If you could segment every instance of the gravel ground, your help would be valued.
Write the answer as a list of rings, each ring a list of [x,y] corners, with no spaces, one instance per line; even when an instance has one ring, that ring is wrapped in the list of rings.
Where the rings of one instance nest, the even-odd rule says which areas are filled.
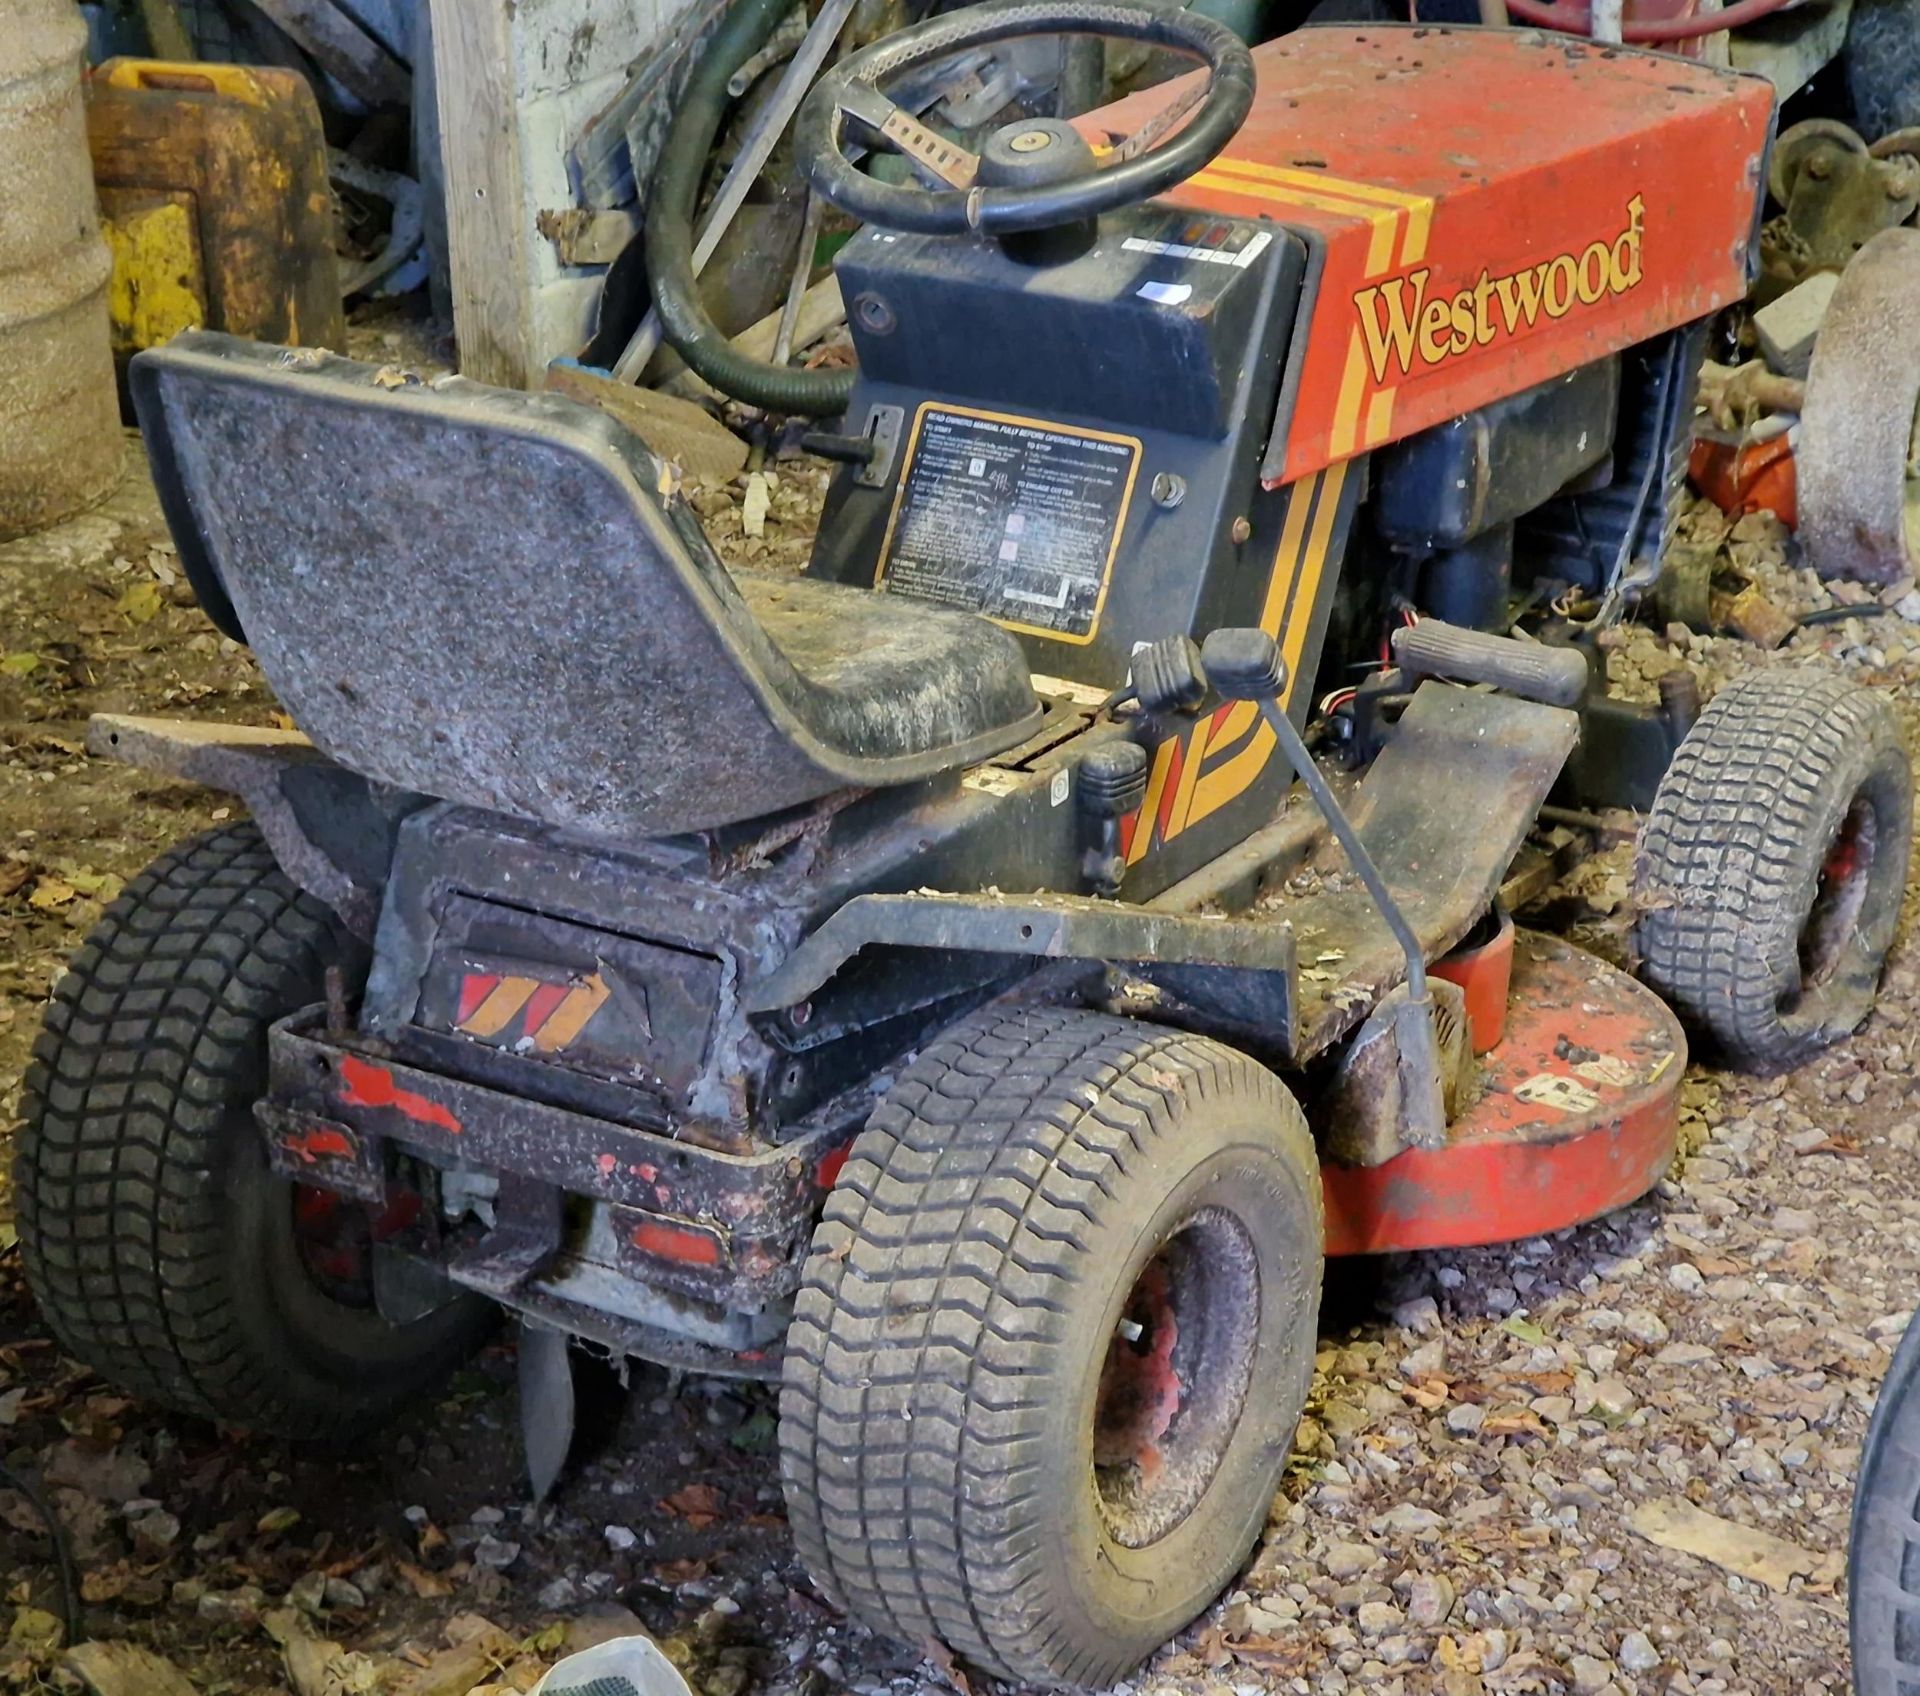
[[[1335,1269],[1310,1412],[1263,1544],[1238,1589],[1123,1689],[1201,1696],[1263,1692],[1654,1692],[1808,1696],[1847,1688],[1842,1569],[1850,1486],[1876,1385],[1920,1284],[1911,1081],[1920,951],[1899,945],[1880,1010],[1854,1041],[1788,1078],[1761,1082],[1694,1067],[1685,1084],[1684,1159],[1652,1198],[1596,1225],[1506,1247]],[[133,1405],[56,1353],[33,1315],[10,1252],[0,1259],[0,1435],[9,1467],[43,1474],[83,1567],[89,1631],[164,1653],[201,1692],[450,1696],[525,1688],[567,1641],[637,1621],[660,1637],[706,1695],[927,1690],[950,1675],[838,1621],[798,1571],[782,1518],[766,1394],[644,1370],[591,1382],[588,1456],[547,1507],[526,1508],[517,1471],[510,1346],[495,1346],[433,1407],[364,1453],[325,1455],[214,1431]],[[225,799],[86,760],[80,748],[85,713],[108,707],[270,722],[275,709],[246,655],[219,641],[192,606],[139,471],[106,507],[50,536],[0,549],[0,1122],[4,1122],[45,985],[106,898],[166,842],[223,815]],[[1836,664],[1891,690],[1912,723],[1920,628],[1876,604],[1764,650],[1748,642],[1636,627],[1611,657],[1618,686],[1648,697],[1660,672],[1689,663],[1710,688],[1751,664]],[[23,1498],[0,1490],[0,1571],[16,1618],[0,1659],[0,1687],[40,1688],[66,1681],[42,1611],[57,1607],[50,1542]],[[1791,566],[1776,529],[1696,514],[1692,530],[1790,615],[1833,603],[1837,591]],[[820,474],[804,466],[777,469],[762,537],[741,534],[736,491],[700,497],[729,554],[782,561],[803,555]],[[1628,920],[1623,849],[1581,867],[1551,907],[1577,940],[1617,956]]]

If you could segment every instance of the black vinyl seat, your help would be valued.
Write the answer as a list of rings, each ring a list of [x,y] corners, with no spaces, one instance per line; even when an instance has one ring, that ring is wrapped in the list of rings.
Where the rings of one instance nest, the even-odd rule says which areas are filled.
[[[166,513],[194,587],[217,624],[250,644],[279,699],[320,749],[355,772],[408,789],[608,837],[655,836],[753,818],[847,787],[905,783],[978,761],[1026,739],[1041,718],[1020,648],[1006,632],[977,617],[784,574],[727,573],[664,466],[623,426],[578,402],[444,378],[430,384],[334,356],[193,331],[134,360],[131,386]]]

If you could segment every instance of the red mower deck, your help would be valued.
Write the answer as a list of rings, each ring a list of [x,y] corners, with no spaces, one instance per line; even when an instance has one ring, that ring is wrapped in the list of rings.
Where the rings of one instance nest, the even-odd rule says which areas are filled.
[[[1679,1021],[1655,994],[1590,954],[1556,939],[1521,930],[1517,935],[1505,1038],[1481,1060],[1480,1099],[1452,1124],[1445,1148],[1411,1149],[1373,1168],[1325,1166],[1326,1252],[1331,1256],[1488,1244],[1552,1232],[1596,1217],[1645,1195],[1667,1169],[1675,1151],[1678,1097],[1688,1054]]]

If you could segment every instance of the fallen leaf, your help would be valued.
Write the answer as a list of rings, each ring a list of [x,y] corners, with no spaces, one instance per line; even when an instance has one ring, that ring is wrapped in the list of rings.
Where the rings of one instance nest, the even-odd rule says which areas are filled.
[[[756,538],[764,536],[766,519],[770,508],[770,490],[768,477],[763,473],[754,473],[748,476],[741,508],[742,530],[747,537]]]
[[[662,1500],[660,1505],[668,1511],[686,1519],[691,1528],[702,1529],[715,1523],[724,1509],[724,1499],[719,1491],[710,1484],[697,1483],[688,1485]]]
[[[395,1561],[395,1566],[416,1597],[423,1599],[445,1598],[453,1593],[453,1585],[446,1579],[426,1569],[404,1561]]]
[[[338,1642],[316,1635],[297,1608],[281,1608],[263,1615],[262,1624],[270,1637],[281,1646],[283,1662],[294,1696],[363,1696],[377,1684],[377,1667],[368,1656],[346,1651]]]
[[[1805,1156],[1824,1153],[1859,1157],[1863,1152],[1857,1139],[1850,1134],[1840,1133],[1829,1136],[1820,1142],[1798,1150],[1798,1155]]]
[[[41,877],[29,896],[29,905],[37,910],[46,911],[56,910],[75,899],[78,892],[71,884],[49,875]]]
[[[289,1506],[278,1506],[259,1517],[255,1530],[262,1535],[282,1534],[292,1529],[300,1522],[301,1516],[298,1510]]]
[[[64,1642],[64,1628],[59,1618],[44,1610],[23,1606],[17,1610],[7,1636],[8,1645],[36,1657],[48,1656],[57,1651]]]
[[[117,1505],[144,1495],[152,1469],[138,1454],[122,1450],[93,1451],[69,1441],[54,1448],[44,1463],[44,1481],[50,1486],[70,1488],[92,1498]]]
[[[1784,1592],[1795,1575],[1823,1583],[1837,1578],[1843,1564],[1839,1553],[1817,1554],[1773,1535],[1711,1514],[1680,1497],[1642,1503],[1628,1520],[1635,1533],[1660,1546],[1694,1555],[1743,1577]]]
[[[0,1490],[0,1523],[16,1531],[30,1536],[43,1537],[47,1535],[47,1525],[39,1511],[25,1495],[16,1490]]]
[[[1540,1419],[1530,1409],[1494,1414],[1482,1423],[1481,1432],[1487,1436],[1511,1436],[1524,1434],[1547,1438],[1551,1435]]]
[[[1546,1333],[1537,1325],[1519,1316],[1511,1316],[1502,1323],[1501,1329],[1514,1337],[1533,1346],[1544,1346],[1548,1341]]]
[[[972,1696],[972,1686],[951,1651],[936,1639],[928,1638],[923,1640],[922,1646],[927,1662],[936,1668],[949,1686],[964,1696]]]
[[[43,663],[37,652],[21,651],[0,656],[0,675],[27,677]]]
[[[96,1696],[195,1696],[194,1687],[172,1662],[149,1650],[122,1642],[88,1642],[71,1649],[64,1658],[63,1667],[77,1675]]]
[[[159,583],[151,579],[143,579],[132,584],[116,598],[115,609],[136,625],[144,625],[157,616],[163,605],[163,593]]]
[[[776,1430],[775,1418],[769,1409],[762,1408],[756,1410],[729,1435],[730,1446],[743,1452],[761,1454],[773,1453]]]
[[[0,864],[0,899],[13,894],[25,885],[35,874],[30,864],[20,863]]]
[[[122,1562],[113,1566],[92,1568],[81,1576],[81,1599],[90,1604],[98,1604],[119,1599],[125,1592],[132,1575],[126,1563]]]

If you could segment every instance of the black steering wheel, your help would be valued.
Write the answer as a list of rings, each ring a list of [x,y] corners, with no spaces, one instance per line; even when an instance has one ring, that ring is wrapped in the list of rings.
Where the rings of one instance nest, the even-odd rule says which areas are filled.
[[[848,214],[882,228],[909,233],[1005,235],[1069,225],[1161,193],[1197,171],[1222,150],[1247,118],[1254,92],[1254,66],[1246,45],[1224,25],[1199,14],[1146,0],[984,0],[885,37],[842,61],[813,87],[796,120],[796,152],[816,192]],[[1119,37],[1173,50],[1203,61],[1209,74],[1111,151],[1098,155],[1069,124],[1038,118],[1002,126],[977,156],[933,132],[882,92],[880,85],[950,55],[1015,38],[1050,34]],[[890,145],[945,189],[885,183],[857,169],[845,150],[849,118],[869,145]],[[1163,147],[1154,144],[1184,118],[1190,119]]]

